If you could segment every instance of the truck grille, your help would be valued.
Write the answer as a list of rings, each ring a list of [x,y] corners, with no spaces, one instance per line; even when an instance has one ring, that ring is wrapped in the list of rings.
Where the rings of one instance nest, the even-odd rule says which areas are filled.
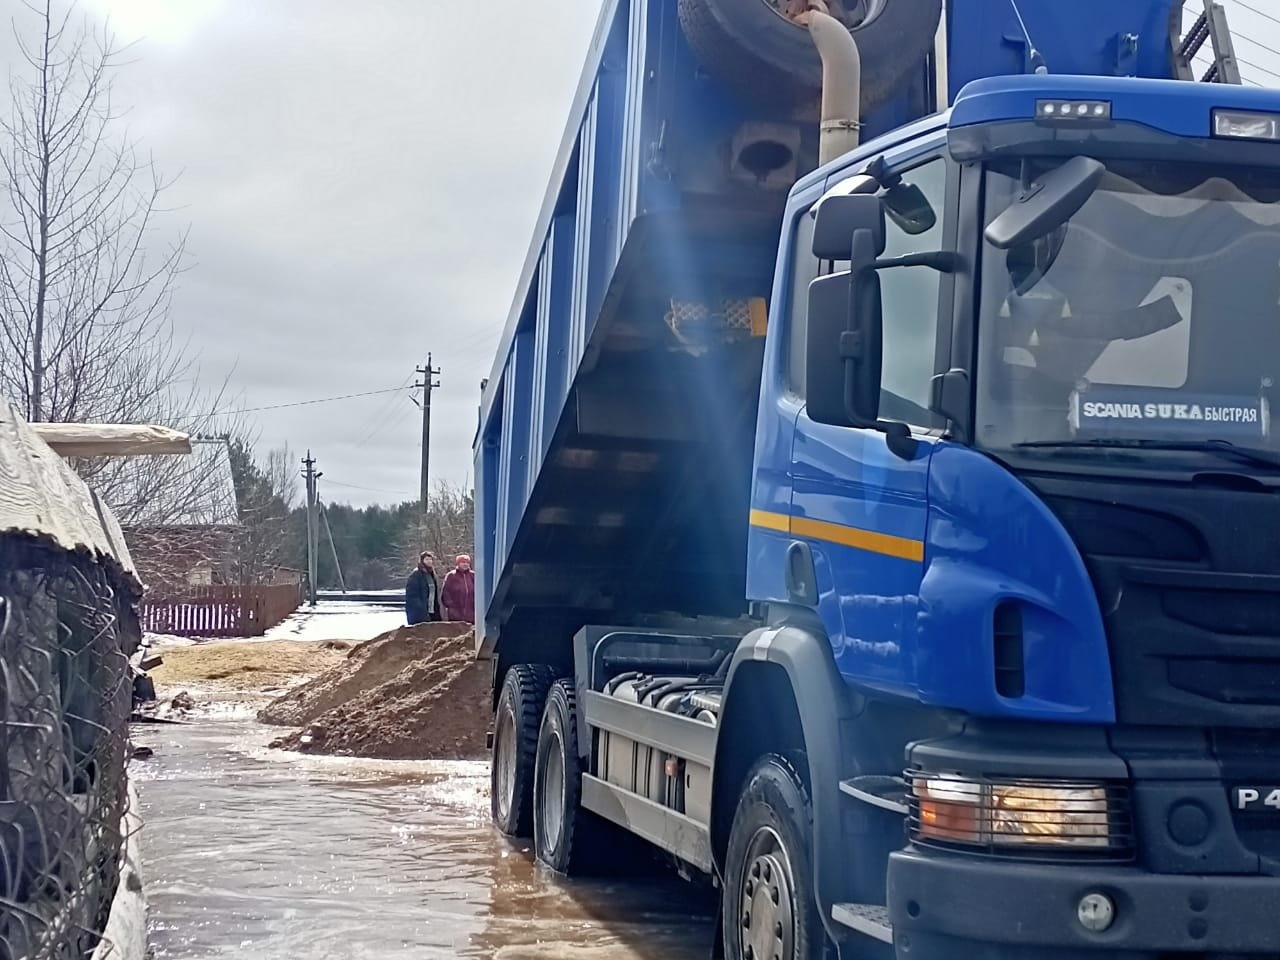
[[[1081,548],[1103,612],[1113,668],[1118,719],[1123,723],[1178,726],[1280,728],[1280,496],[1267,492],[1206,486],[1117,483],[1065,477],[1033,480],[1033,484]]]

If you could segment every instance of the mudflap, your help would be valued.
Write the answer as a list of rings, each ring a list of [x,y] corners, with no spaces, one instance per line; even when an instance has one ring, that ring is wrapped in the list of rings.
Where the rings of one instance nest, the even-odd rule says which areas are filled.
[[[714,926],[714,934],[711,946],[709,960],[725,960],[723,914],[722,905],[717,904]],[[724,887],[720,886],[720,896],[724,897]]]

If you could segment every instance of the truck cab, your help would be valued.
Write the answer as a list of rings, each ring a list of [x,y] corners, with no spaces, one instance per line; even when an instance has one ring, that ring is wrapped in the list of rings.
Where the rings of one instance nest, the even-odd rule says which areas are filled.
[[[904,815],[909,844],[889,857],[885,918],[916,955],[953,955],[993,944],[1111,949],[1123,943],[1178,953],[1275,949],[1263,915],[1276,887],[1273,858],[1280,829],[1262,810],[1280,799],[1266,771],[1278,735],[1267,618],[1280,583],[1268,533],[1280,459],[1269,421],[1278,345],[1268,325],[1280,301],[1280,194],[1269,171],[1280,159],[1277,93],[1156,81],[1025,77],[982,80],[965,87],[948,115],[873,144],[795,188],[784,229],[760,399],[747,588],[783,624],[794,610],[814,610],[838,671],[878,747],[851,746],[845,793]],[[1231,921],[1194,905],[1226,889]],[[1016,925],[991,903],[1036,902]]]
[[[864,56],[860,117],[842,115],[793,76],[764,68],[793,40],[797,5],[767,1],[635,0],[606,6],[582,94],[484,398],[477,438],[478,655],[493,660],[493,820],[508,836],[532,836],[538,859],[562,873],[630,862],[637,842],[719,888],[725,957],[1069,958],[1277,956],[1280,939],[1270,915],[1280,898],[1279,559],[1273,550],[1280,454],[1270,423],[1280,291],[1280,91],[1188,81],[1196,37],[1214,36],[1216,80],[1233,66],[1212,3],[1183,38],[1179,2],[1114,0],[1072,6],[1017,0],[882,0],[835,11]],[[861,144],[826,161],[820,129],[863,134]],[[896,59],[868,40],[906,33],[913,14],[921,23]]]

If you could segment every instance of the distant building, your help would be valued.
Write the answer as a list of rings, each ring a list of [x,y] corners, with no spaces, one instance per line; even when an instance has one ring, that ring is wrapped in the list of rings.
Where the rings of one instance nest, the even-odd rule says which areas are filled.
[[[303,579],[302,571],[288,566],[276,565],[269,568],[269,575],[265,582],[274,585],[282,585],[301,586]]]
[[[230,583],[236,541],[241,529],[228,441],[224,439],[192,439],[192,454],[181,467],[169,476],[138,473],[130,482],[135,490],[150,487],[138,500],[141,505],[123,531],[141,578],[151,592],[200,585]]]

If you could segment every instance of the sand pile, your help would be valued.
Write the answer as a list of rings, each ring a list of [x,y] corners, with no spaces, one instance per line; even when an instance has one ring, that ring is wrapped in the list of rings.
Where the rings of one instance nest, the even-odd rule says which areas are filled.
[[[489,664],[474,661],[473,633],[467,624],[438,623],[399,628],[353,648],[340,664],[282,696],[258,713],[262,722],[301,728],[274,742],[273,746],[328,754],[391,759],[478,759],[486,756],[485,737],[490,713]]]

